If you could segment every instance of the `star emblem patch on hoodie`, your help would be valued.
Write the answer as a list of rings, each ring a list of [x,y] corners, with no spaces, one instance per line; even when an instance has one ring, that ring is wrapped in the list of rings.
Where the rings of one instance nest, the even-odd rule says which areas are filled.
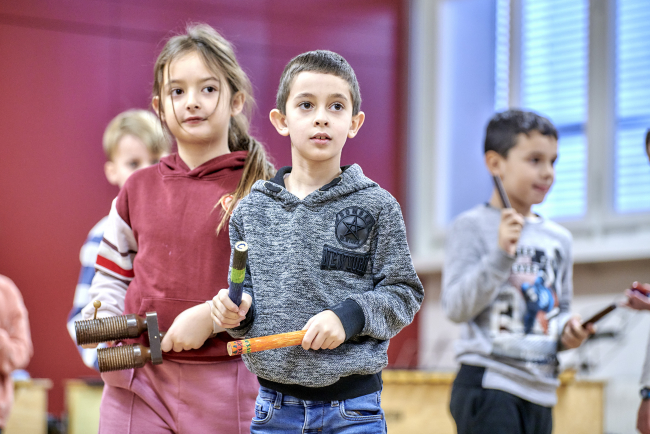
[[[361,208],[356,206],[352,206],[344,209],[337,213],[336,217],[335,232],[336,238],[341,245],[347,248],[355,249],[361,247],[367,240],[371,230],[375,222],[374,218],[368,212]]]

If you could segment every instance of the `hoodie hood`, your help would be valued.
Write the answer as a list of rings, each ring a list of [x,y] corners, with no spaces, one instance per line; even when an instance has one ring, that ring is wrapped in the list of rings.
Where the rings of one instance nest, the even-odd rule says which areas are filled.
[[[164,177],[173,176],[210,180],[214,179],[236,170],[241,170],[244,166],[249,151],[235,151],[214,158],[191,170],[177,153],[172,154],[162,158],[159,165],[160,171]]]
[[[259,180],[252,187],[251,192],[256,191],[264,194],[282,202],[284,207],[294,207],[300,204],[309,207],[317,206],[332,200],[336,200],[342,197],[364,189],[378,187],[378,184],[366,177],[358,164],[341,167],[342,173],[332,181],[310,194],[302,200],[286,190],[284,179],[286,174],[291,173],[292,167],[288,166],[279,169],[274,178],[268,181]]]

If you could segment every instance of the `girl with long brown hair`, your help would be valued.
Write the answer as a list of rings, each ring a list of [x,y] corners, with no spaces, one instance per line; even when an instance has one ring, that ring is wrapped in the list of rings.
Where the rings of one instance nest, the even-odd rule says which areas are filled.
[[[249,134],[249,115],[253,102],[250,81],[237,62],[231,44],[208,25],[193,25],[183,34],[169,39],[159,56],[154,69],[153,106],[166,130],[176,141],[178,152],[162,159],[158,165],[137,172],[129,179],[113,204],[96,265],[98,271],[91,287],[91,303],[83,310],[86,318],[93,317],[92,301],[99,300],[103,303],[98,315],[106,316],[157,311],[161,331],[166,331],[162,344],[164,364],[132,370],[103,373],[105,387],[100,410],[100,433],[247,433],[253,413],[258,382],[240,360],[227,357],[226,342],[231,339],[211,320],[209,301],[227,282],[230,252],[227,221],[238,201],[247,194],[255,180],[271,178],[274,168],[268,161],[263,146]]]

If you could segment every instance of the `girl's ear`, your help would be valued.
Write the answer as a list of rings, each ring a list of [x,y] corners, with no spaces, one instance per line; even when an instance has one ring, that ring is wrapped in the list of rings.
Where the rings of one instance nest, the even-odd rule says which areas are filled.
[[[245,102],[245,96],[243,92],[239,91],[233,96],[231,106],[231,116],[235,116],[239,114],[243,109]]]
[[[350,127],[348,133],[348,138],[354,138],[363,124],[365,120],[365,113],[361,111],[356,115],[354,117],[353,115]]]
[[[503,172],[502,164],[505,160],[504,157],[495,151],[490,150],[485,153],[485,163],[487,168],[491,175],[498,175],[502,177],[502,170]]]
[[[288,125],[286,121],[286,116],[281,113],[278,109],[273,109],[270,113],[270,120],[280,135],[285,136],[289,136],[289,130]]]
[[[158,116],[159,117],[160,117],[160,113],[159,108],[160,99],[158,96],[154,96],[152,100],[152,107]]]

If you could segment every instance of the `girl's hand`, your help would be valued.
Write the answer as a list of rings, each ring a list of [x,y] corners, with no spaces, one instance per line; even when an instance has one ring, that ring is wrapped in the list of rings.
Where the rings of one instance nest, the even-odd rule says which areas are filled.
[[[650,434],[650,400],[642,400],[638,410],[637,419],[637,428],[641,434]]]
[[[512,208],[511,208],[501,210],[501,220],[498,233],[498,243],[499,247],[511,256],[514,256],[516,252],[516,247],[519,240],[524,223],[524,217]]]
[[[304,350],[312,349],[316,350],[321,349],[334,349],[343,343],[345,339],[345,331],[339,318],[332,310],[326,310],[309,319],[303,330],[307,330],[302,342],[302,346]]]
[[[213,326],[209,308],[206,303],[202,303],[180,313],[174,320],[171,326],[164,336],[161,345],[162,351],[167,352],[172,350],[176,352],[200,348],[213,332]]]
[[[579,347],[589,335],[595,333],[595,326],[588,323],[586,327],[582,327],[579,316],[573,316],[566,324],[562,333],[561,342],[566,349],[570,349]]]
[[[243,319],[244,320],[249,309],[252,303],[252,299],[250,295],[246,293],[242,293],[242,300],[240,306],[236,306],[228,296],[229,290],[227,289],[222,289],[213,299],[212,303],[211,314],[212,320],[221,327],[228,328],[238,327]]]
[[[650,310],[650,298],[642,293],[638,290],[627,289],[625,293],[627,298],[623,305],[630,308],[638,310]],[[645,283],[641,284],[635,282],[635,285],[646,292],[650,292],[650,284]]]

